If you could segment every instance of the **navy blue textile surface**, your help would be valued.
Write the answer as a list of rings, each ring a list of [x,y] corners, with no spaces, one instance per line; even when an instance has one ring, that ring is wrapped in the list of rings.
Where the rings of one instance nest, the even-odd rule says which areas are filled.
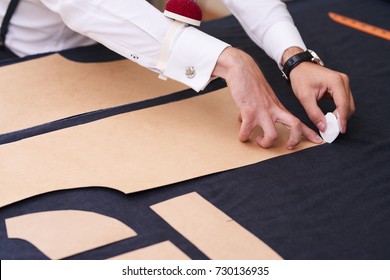
[[[149,206],[173,197],[196,191],[270,246],[286,259],[390,259],[390,65],[390,45],[388,41],[333,22],[326,14],[330,11],[390,30],[390,5],[386,0],[296,0],[287,5],[308,47],[315,50],[330,68],[349,74],[357,109],[355,115],[350,119],[347,133],[341,136],[332,144],[327,144],[229,171],[210,175],[151,190],[128,195],[101,186],[47,193],[15,203],[0,209],[0,259],[46,259],[44,255],[26,241],[7,238],[4,219],[33,212],[64,209],[75,209],[91,211],[117,218],[135,230],[139,236],[70,257],[69,259],[104,259],[165,240],[170,240],[193,259],[208,259],[205,255],[152,211]],[[313,127],[274,63],[250,41],[234,18],[229,17],[204,23],[201,29],[250,53],[260,65],[270,83],[284,104],[303,121]],[[194,92],[188,90],[161,98],[88,113],[21,131],[0,135],[0,144],[6,143],[109,116],[194,96]],[[99,45],[64,51],[60,53],[69,58],[83,62],[122,59]],[[223,81],[217,80],[208,87],[205,92],[225,86]],[[320,101],[324,112],[334,110],[331,101]],[[15,59],[3,61],[2,65],[19,62]]]

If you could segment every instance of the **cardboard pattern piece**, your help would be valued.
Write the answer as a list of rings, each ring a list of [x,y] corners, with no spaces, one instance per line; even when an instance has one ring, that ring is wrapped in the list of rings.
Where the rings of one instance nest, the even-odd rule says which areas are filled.
[[[131,228],[116,219],[92,212],[73,210],[60,210],[58,211],[51,211],[28,214],[11,218],[5,220],[8,238],[17,238],[25,240],[31,243],[50,259],[62,259],[71,256],[125,239],[133,237],[137,235]]]
[[[238,111],[226,88],[218,91],[177,102],[119,115],[83,125],[69,128],[0,146],[0,207],[32,196],[52,191],[72,188],[96,186],[109,187],[126,193],[130,193],[162,186],[221,171],[232,169],[314,146],[309,141],[303,141],[295,151],[287,150],[288,129],[278,125],[279,139],[274,148],[262,149],[253,140],[243,143],[236,138],[239,130]]]
[[[196,193],[189,193],[151,206],[151,208],[176,230],[185,237],[211,259],[216,260],[278,260],[282,259],[275,251],[220,210]]]
[[[160,243],[139,249],[110,258],[110,260],[190,260],[190,258],[173,244],[173,243],[169,241],[165,241]]]
[[[175,92],[188,88],[184,85],[173,80],[163,81],[157,78],[157,74],[128,60],[123,60],[111,62],[87,63],[74,62],[56,54],[49,56],[4,67],[0,67],[0,82],[1,86],[0,99],[1,108],[0,113],[0,134],[33,126],[82,113],[148,99]]]

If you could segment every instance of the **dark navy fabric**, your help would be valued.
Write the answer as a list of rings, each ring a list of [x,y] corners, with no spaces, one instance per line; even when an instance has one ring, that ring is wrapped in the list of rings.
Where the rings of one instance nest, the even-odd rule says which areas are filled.
[[[165,240],[170,240],[193,259],[208,259],[205,255],[152,211],[148,206],[190,192],[197,192],[270,246],[286,259],[390,259],[390,90],[389,41],[333,22],[326,14],[330,11],[390,30],[390,5],[388,1],[378,0],[299,0],[288,3],[288,7],[308,47],[315,50],[329,67],[347,73],[350,77],[357,110],[349,122],[347,133],[339,137],[335,142],[228,171],[201,177],[147,191],[126,195],[105,186],[58,191],[40,195],[0,208],[0,259],[46,259],[44,255],[26,241],[6,238],[5,218],[36,212],[63,209],[76,209],[96,212],[119,219],[137,232],[138,236],[71,257],[68,259],[104,259]],[[288,85],[283,79],[275,63],[253,44],[233,17],[203,23],[201,29],[230,43],[250,53],[260,65],[270,83],[286,107],[307,124],[313,127]],[[0,136],[0,143],[5,144],[25,138],[129,111],[137,110],[195,96],[192,89],[159,98],[83,114]],[[84,62],[123,59],[99,45],[60,52],[70,59]],[[223,81],[217,80],[206,89],[205,93],[225,86]],[[326,112],[333,110],[334,105],[329,101],[320,101],[321,108]]]
[[[19,57],[16,55],[7,48],[3,46],[4,47],[0,48],[0,66],[3,63],[7,62],[11,63],[11,60],[16,59]]]

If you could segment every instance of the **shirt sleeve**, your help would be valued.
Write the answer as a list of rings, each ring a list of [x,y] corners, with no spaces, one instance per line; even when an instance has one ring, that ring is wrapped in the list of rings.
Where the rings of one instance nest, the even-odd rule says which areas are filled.
[[[209,83],[211,75],[220,54],[229,45],[194,28],[186,26],[177,30],[170,45],[170,54],[165,69],[157,69],[161,51],[165,36],[172,22],[158,10],[144,0],[121,1],[105,0],[41,0],[49,9],[59,14],[66,25],[73,30],[97,41],[110,49],[135,62],[167,77],[183,83],[197,91],[201,90]],[[191,69],[191,75],[188,75],[188,69]]]
[[[278,65],[280,69],[283,52],[290,47],[295,46],[305,49],[307,49],[296,27],[293,22],[293,20],[284,3],[279,0],[221,0],[238,20],[250,38],[272,58]]]

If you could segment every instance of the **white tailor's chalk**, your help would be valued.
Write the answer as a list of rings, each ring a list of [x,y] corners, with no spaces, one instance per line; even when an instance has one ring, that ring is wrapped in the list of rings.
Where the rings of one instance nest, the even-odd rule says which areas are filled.
[[[324,133],[320,131],[320,134],[324,141],[328,143],[332,143],[338,136],[340,132],[340,130],[337,118],[336,117],[334,114],[329,112],[325,116],[327,123],[327,128]]]

